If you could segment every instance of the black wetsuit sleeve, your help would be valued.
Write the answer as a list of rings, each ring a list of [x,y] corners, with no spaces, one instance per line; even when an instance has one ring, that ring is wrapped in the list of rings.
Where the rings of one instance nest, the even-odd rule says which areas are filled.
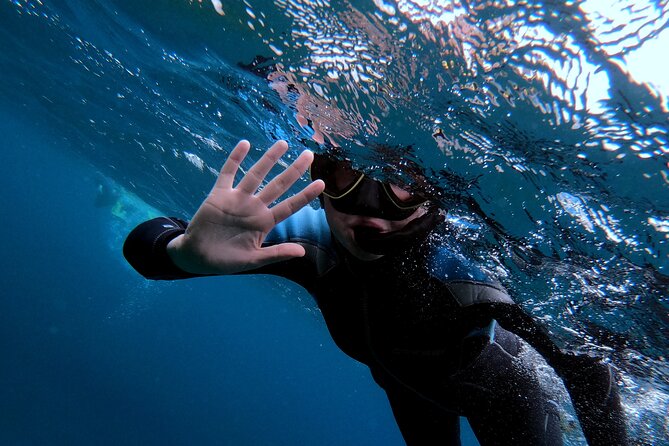
[[[624,413],[616,386],[612,368],[597,358],[563,351],[552,341],[547,331],[517,305],[506,303],[481,303],[465,308],[466,317],[482,326],[491,319],[497,320],[503,327],[521,337],[540,353],[562,379],[569,393],[584,434],[590,446],[629,445]]]
[[[166,247],[171,240],[184,233],[188,224],[186,221],[172,217],[158,217],[140,224],[129,233],[123,245],[123,254],[130,265],[145,278],[157,280],[169,280],[190,278],[199,276],[182,270],[173,263],[167,252]]]
[[[167,246],[169,242],[185,232],[189,222],[173,217],[158,217],[140,224],[129,233],[123,245],[123,254],[130,265],[145,278],[155,280],[173,280],[212,276],[204,274],[195,274],[184,271],[174,264],[167,252]],[[303,244],[308,254],[303,257],[274,263],[235,274],[268,274],[284,277],[305,286],[314,281],[317,274],[316,267],[319,257],[317,246],[297,237],[295,241]],[[292,240],[288,234],[277,231],[278,237],[271,243],[279,243]],[[330,258],[324,253],[321,257]],[[300,225],[301,221],[293,222]]]

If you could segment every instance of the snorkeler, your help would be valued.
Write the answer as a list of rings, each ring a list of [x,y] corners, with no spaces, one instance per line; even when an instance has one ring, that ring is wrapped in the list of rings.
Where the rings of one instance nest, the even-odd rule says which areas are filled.
[[[271,273],[297,282],[314,297],[336,344],[349,356],[367,365],[375,381],[384,389],[401,432],[408,445],[460,445],[459,416],[466,416],[481,445],[562,445],[559,406],[545,395],[532,366],[522,353],[521,337],[537,350],[564,380],[589,445],[627,445],[626,428],[612,369],[597,359],[561,351],[535,322],[514,303],[502,286],[479,268],[432,240],[430,236],[444,219],[440,211],[423,191],[373,179],[354,169],[350,162],[335,155],[303,153],[288,167],[261,188],[260,185],[288,148],[284,141],[276,142],[237,183],[234,178],[251,145],[243,140],[230,153],[211,192],[189,222],[163,216],[140,224],[128,235],[123,252],[129,263],[146,278],[169,280],[211,275]],[[280,199],[310,167],[312,182],[293,196]],[[306,205],[319,196],[323,209],[315,210]]]

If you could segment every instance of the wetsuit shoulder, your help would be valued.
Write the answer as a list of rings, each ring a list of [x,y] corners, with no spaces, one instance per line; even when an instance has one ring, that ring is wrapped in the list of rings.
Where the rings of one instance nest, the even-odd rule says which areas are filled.
[[[460,306],[467,306],[475,304],[496,302],[505,303],[514,303],[502,285],[487,273],[478,265],[461,254],[456,253],[444,246],[434,246],[431,250],[428,262],[428,271],[431,276],[441,282],[449,290]]]
[[[263,245],[268,246],[285,242],[297,243],[303,246],[306,252],[304,260],[316,267],[316,273],[319,277],[324,274],[337,263],[337,253],[333,245],[332,236],[323,210],[306,206],[288,219],[278,224],[268,235]]]

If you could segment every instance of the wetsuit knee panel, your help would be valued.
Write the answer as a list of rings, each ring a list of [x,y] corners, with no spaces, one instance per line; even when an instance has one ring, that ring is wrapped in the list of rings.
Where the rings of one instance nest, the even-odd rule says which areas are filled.
[[[459,351],[459,369],[462,370],[472,365],[479,357],[484,355],[487,350],[495,350],[488,347],[494,344],[500,349],[499,353],[511,357],[517,357],[520,349],[520,343],[516,335],[503,329],[494,319],[488,326],[473,330],[461,341]]]

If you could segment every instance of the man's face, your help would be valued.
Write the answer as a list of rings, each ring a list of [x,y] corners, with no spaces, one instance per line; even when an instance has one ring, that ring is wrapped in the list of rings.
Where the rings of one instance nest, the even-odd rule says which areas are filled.
[[[365,227],[377,230],[381,233],[391,232],[401,230],[411,221],[425,213],[425,209],[422,207],[417,208],[416,211],[407,218],[403,220],[388,220],[377,218],[344,213],[336,210],[333,206],[330,197],[324,196],[324,208],[329,226],[334,236],[352,255],[361,260],[368,261],[379,259],[382,255],[375,254],[364,251],[357,243],[355,239],[354,230],[359,227]]]

